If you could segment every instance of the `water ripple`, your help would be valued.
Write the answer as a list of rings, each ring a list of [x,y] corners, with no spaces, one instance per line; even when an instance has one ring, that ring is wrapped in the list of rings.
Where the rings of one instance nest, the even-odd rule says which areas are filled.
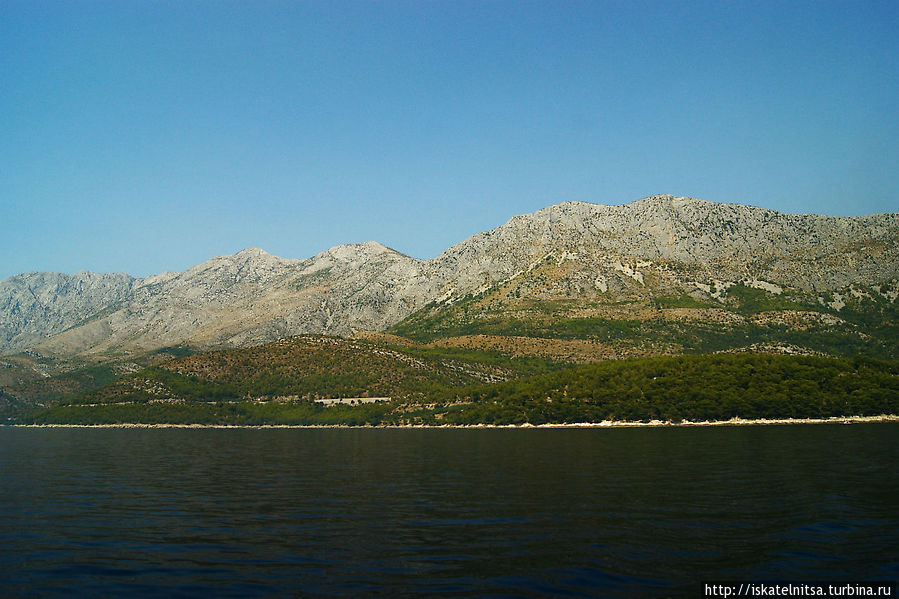
[[[372,594],[511,597],[570,596],[696,595],[699,581],[724,578],[863,579],[898,577],[899,486],[897,424],[880,425],[706,429],[576,430],[132,430],[0,429],[0,572],[0,594],[7,596],[182,596],[257,597],[290,595],[355,596]]]

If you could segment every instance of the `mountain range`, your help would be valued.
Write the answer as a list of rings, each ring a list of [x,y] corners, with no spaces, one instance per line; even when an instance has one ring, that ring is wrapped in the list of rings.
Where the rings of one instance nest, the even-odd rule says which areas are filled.
[[[832,354],[833,347],[877,347],[883,356],[896,358],[896,301],[899,296],[899,213],[846,217],[786,214],[763,208],[660,195],[616,207],[570,201],[517,217],[494,229],[474,235],[429,260],[418,260],[374,242],[338,246],[305,260],[278,258],[256,248],[208,260],[181,273],[169,272],[140,279],[121,274],[31,272],[0,280],[0,352],[65,357],[148,352],[178,346],[196,349],[249,347],[305,333],[347,337],[381,330],[424,343],[442,342],[502,349],[502,338],[545,339],[548,345],[581,341],[582,361],[615,355],[668,353],[749,347],[753,343],[789,345]],[[694,340],[708,329],[713,337],[723,332],[766,329],[771,334],[753,335],[707,347]],[[843,340],[802,343],[803,332],[839,332]]]

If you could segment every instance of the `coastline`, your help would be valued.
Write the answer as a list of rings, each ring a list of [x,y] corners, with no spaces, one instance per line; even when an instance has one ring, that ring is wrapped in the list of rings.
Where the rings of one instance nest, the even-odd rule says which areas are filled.
[[[517,425],[496,425],[486,424],[464,425],[290,425],[217,425],[160,423],[156,424],[130,423],[80,425],[76,424],[7,424],[0,427],[19,428],[110,428],[133,429],[166,428],[193,429],[542,429],[595,428],[684,427],[757,426],[807,424],[855,424],[881,422],[899,422],[899,415],[891,415],[820,418],[749,419],[735,418],[724,421],[684,421],[680,422],[660,421],[639,422],[623,421],[605,421],[593,423],[563,423],[532,425],[528,423]]]

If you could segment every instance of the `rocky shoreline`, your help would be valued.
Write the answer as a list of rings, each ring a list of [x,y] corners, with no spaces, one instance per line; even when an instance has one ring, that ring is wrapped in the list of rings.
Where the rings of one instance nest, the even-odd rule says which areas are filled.
[[[387,425],[365,426],[341,425],[214,425],[192,424],[153,424],[129,423],[84,425],[68,424],[16,424],[2,425],[12,428],[120,428],[124,429],[171,428],[196,429],[431,429],[550,429],[573,428],[613,428],[746,426],[810,424],[852,424],[882,422],[899,422],[899,415],[880,415],[824,418],[748,419],[736,418],[724,421],[684,421],[680,422],[662,421],[637,422],[623,421],[605,421],[594,423],[565,423],[532,425],[527,423],[520,425],[491,425],[487,424],[465,425]]]

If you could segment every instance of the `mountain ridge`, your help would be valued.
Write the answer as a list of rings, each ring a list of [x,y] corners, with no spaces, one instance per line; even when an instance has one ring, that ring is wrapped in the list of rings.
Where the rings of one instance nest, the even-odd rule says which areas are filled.
[[[470,236],[428,260],[415,259],[374,241],[336,246],[306,259],[280,258],[255,247],[212,258],[178,273],[168,272],[137,279],[124,274],[23,273],[0,281],[0,351],[7,352],[30,348],[52,355],[151,350],[180,343],[204,348],[248,346],[302,333],[348,336],[360,330],[385,330],[430,305],[456,305],[465,297],[507,285],[516,294],[542,301],[598,302],[649,301],[656,297],[689,296],[700,302],[717,302],[738,282],[779,296],[788,291],[830,307],[845,303],[853,293],[884,297],[895,303],[899,276],[899,214],[889,213],[855,217],[787,214],[763,208],[658,194],[619,206],[567,201],[514,217],[499,226]]]

